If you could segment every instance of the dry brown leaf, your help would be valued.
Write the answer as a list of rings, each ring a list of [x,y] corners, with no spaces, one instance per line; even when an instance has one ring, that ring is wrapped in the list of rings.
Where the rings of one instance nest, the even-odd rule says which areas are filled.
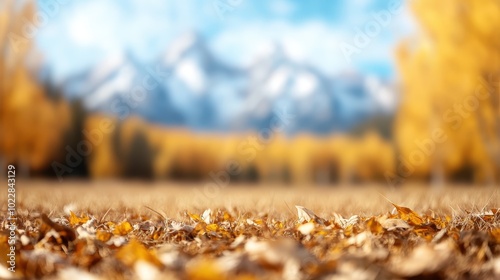
[[[316,264],[317,259],[298,242],[290,239],[282,239],[271,241],[259,241],[252,239],[245,244],[245,249],[251,260],[258,262],[261,265],[269,269],[283,272],[282,273],[282,279],[301,279],[301,270],[308,265],[312,265]]]
[[[224,221],[232,221],[234,220],[232,216],[226,211],[224,211],[223,218]]]
[[[422,238],[428,241],[434,240],[433,239],[437,231],[436,228],[433,227],[428,225],[424,225],[422,226],[416,226],[413,230],[413,232]]]
[[[195,280],[220,280],[227,279],[227,276],[223,273],[222,269],[218,266],[216,262],[206,259],[198,261],[191,265],[187,267],[187,273],[188,279]]]
[[[401,219],[385,219],[380,222],[381,226],[385,229],[389,231],[391,231],[397,229],[409,229],[410,227],[410,225],[403,220]]]
[[[202,215],[188,214],[179,220],[171,219],[160,220],[137,214],[127,214],[120,223],[115,220],[101,221],[90,219],[81,224],[89,215],[83,212],[81,218],[70,212],[71,226],[64,226],[66,218],[50,219],[43,215],[40,227],[23,217],[19,228],[20,271],[27,271],[26,258],[30,265],[28,278],[41,277],[56,273],[64,266],[76,266],[87,271],[110,271],[110,274],[95,274],[106,278],[114,278],[125,273],[139,279],[172,279],[238,279],[243,277],[261,279],[327,279],[333,277],[356,279],[361,277],[402,278],[438,277],[459,278],[466,273],[470,278],[487,277],[495,279],[495,258],[498,259],[500,230],[496,225],[496,212],[489,211],[478,213],[471,211],[452,216],[440,215],[431,210],[420,216],[407,207],[394,208],[394,214],[364,217],[353,216],[347,219],[334,213],[332,219],[323,220],[310,210],[296,205],[299,223],[296,218],[289,219],[267,213],[235,211],[236,219],[223,209],[205,210]],[[163,248],[160,262],[155,251],[146,248]],[[451,266],[450,261],[467,264],[457,268]],[[0,232],[0,242],[8,242],[5,233]],[[168,250],[164,249],[167,243],[173,246]],[[79,238],[74,240],[75,228]]]
[[[359,219],[360,218],[356,215],[354,215],[347,219],[342,217],[340,214],[336,213],[334,213],[334,215],[335,223],[342,228],[345,229],[354,225],[358,223]]]
[[[54,222],[44,214],[43,213],[41,217],[43,222],[42,226],[40,230],[41,235],[40,237],[42,238],[47,234],[49,229],[54,229],[62,239],[62,242],[67,243],[76,239],[76,235],[75,231],[71,228]]]
[[[409,223],[413,225],[421,225],[425,222],[424,221],[419,215],[409,208],[396,205],[397,204],[392,203],[393,205],[396,209],[400,218]]]
[[[372,217],[366,221],[366,225],[368,229],[371,233],[378,234],[383,233],[384,230],[382,226],[377,220],[375,217]]]
[[[131,267],[138,261],[145,261],[150,263],[158,267],[162,267],[163,266],[157,257],[155,253],[151,251],[144,247],[144,245],[135,239],[131,239],[130,242],[122,247],[116,252],[115,257],[119,260],[126,265]]]
[[[295,206],[298,212],[298,219],[299,223],[308,222],[314,221],[314,222],[318,223],[322,223],[322,219],[317,216],[314,212],[302,206],[296,205]]]
[[[422,275],[429,275],[438,271],[448,262],[452,261],[450,257],[452,253],[453,244],[449,244],[448,242],[444,242],[437,245],[433,245],[425,243],[420,245],[413,249],[410,255],[406,257],[401,257],[393,259],[391,265],[391,271],[402,277],[414,277]]]
[[[490,235],[494,241],[498,244],[500,244],[500,228],[495,228],[490,230]]]

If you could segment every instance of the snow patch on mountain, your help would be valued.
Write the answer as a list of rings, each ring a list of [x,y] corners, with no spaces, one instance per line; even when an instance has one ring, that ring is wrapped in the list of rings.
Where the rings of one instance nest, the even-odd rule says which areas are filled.
[[[239,68],[225,64],[211,53],[202,38],[195,33],[188,33],[175,40],[155,64],[137,62],[134,57],[128,54],[118,54],[87,72],[78,75],[66,81],[66,89],[72,95],[83,99],[89,109],[114,113],[112,103],[126,103],[134,89],[138,87],[145,92],[140,104],[128,107],[131,113],[140,115],[152,122],[170,125],[186,126],[199,130],[236,130],[261,129],[269,126],[269,122],[277,111],[285,107],[295,115],[294,123],[285,128],[285,132],[291,134],[303,131],[322,133],[347,130],[377,114],[389,114],[394,112],[397,102],[395,91],[391,85],[373,76],[366,77],[356,73],[344,73],[334,76],[326,75],[313,66],[290,58],[279,45],[274,44],[259,54],[248,67]],[[149,69],[158,69],[172,74],[159,80],[155,77],[156,84],[153,88],[145,89],[144,84],[145,77],[151,77]]]

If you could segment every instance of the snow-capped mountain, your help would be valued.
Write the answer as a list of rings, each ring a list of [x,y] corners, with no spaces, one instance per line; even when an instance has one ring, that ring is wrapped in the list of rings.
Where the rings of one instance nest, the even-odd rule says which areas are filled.
[[[240,119],[246,119],[250,127],[266,127],[277,111],[285,109],[294,115],[294,123],[285,128],[289,132],[294,132],[303,128],[314,131],[322,131],[329,130],[334,123],[335,113],[333,109],[335,105],[335,99],[332,93],[328,79],[312,67],[295,62],[286,57],[280,47],[276,46],[273,51],[257,60],[247,71],[249,84],[246,90],[245,102],[246,106],[240,113]]]
[[[294,115],[294,123],[284,128],[288,134],[303,131],[322,133],[349,129],[355,125],[377,114],[390,114],[394,111],[396,104],[395,94],[389,85],[374,77],[366,77],[356,74],[344,74],[336,76],[327,76],[312,66],[290,60],[278,44],[266,54],[256,58],[253,64],[245,68],[232,67],[213,56],[203,39],[195,33],[188,33],[174,41],[154,63],[141,63],[128,53],[118,54],[90,70],[67,80],[65,84],[65,90],[68,96],[74,98],[81,98],[88,109],[109,112],[125,117],[131,114],[137,114],[152,122],[170,125],[185,126],[198,130],[244,130],[268,127],[270,121],[278,110],[285,109]]]

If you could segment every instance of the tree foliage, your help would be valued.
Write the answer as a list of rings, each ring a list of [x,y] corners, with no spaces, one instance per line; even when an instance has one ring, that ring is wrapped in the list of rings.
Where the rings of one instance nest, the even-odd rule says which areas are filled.
[[[395,126],[396,138],[400,155],[399,175],[409,177],[432,178],[438,180],[445,177],[450,179],[461,177],[469,170],[473,179],[477,182],[492,183],[498,179],[500,160],[500,37],[498,33],[500,26],[500,2],[495,0],[475,1],[447,0],[440,1],[424,0],[416,0],[411,2],[413,9],[422,28],[419,36],[403,43],[399,48],[397,55],[403,79],[403,96]],[[434,139],[437,134],[441,136],[438,140]]]
[[[32,36],[26,35],[26,24],[33,20],[36,7],[34,2],[6,0],[1,2],[0,15],[0,130],[2,134],[0,141],[0,157],[3,157],[5,162],[25,164],[31,170],[43,170],[47,168],[55,157],[60,156],[63,145],[63,133],[70,125],[70,109],[67,103],[61,100],[50,100],[46,98],[43,86],[35,76],[37,65],[41,59],[33,49]]]

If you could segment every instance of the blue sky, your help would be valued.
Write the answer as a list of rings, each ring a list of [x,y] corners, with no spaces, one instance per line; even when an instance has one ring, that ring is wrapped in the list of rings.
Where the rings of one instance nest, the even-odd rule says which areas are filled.
[[[340,46],[343,42],[354,46],[354,37],[359,30],[365,30],[377,13],[388,13],[389,1],[375,0],[312,0],[308,1],[294,0],[187,0],[178,1],[134,0],[75,0],[55,1],[39,0],[41,11],[47,10],[47,2],[60,3],[58,9],[50,9],[49,20],[37,33],[37,43],[57,80],[91,67],[107,57],[122,51],[128,51],[141,60],[151,61],[159,57],[175,39],[188,32],[196,31],[205,38],[209,47],[218,57],[231,64],[239,66],[248,65],[257,56],[277,42],[291,59],[314,65],[329,74],[352,70],[393,79],[395,74],[392,52],[398,41],[412,32],[413,26],[411,15],[404,4],[394,13],[389,13],[390,17],[385,26],[379,25],[380,29],[369,39],[369,43],[361,48],[347,60]]]

